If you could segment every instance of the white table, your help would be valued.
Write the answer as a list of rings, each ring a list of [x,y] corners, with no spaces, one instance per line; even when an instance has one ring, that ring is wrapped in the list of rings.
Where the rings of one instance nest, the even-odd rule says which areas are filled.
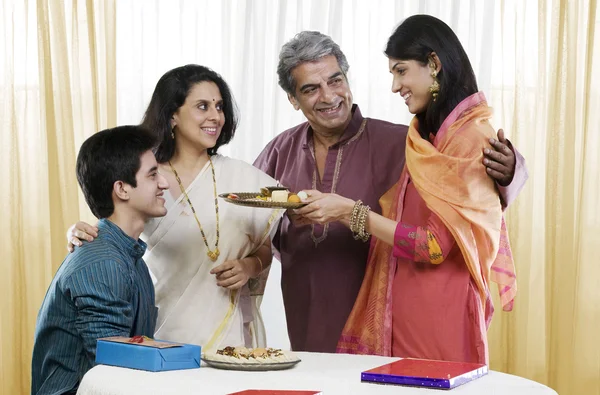
[[[411,394],[424,395],[431,394],[440,395],[445,392],[439,390],[364,383],[360,382],[361,372],[398,359],[396,358],[334,354],[304,353],[300,352],[296,353],[303,361],[291,369],[280,371],[258,372],[250,372],[219,370],[203,365],[198,369],[164,372],[148,372],[100,365],[93,368],[85,375],[79,388],[78,395],[106,395],[199,394],[222,395],[247,389],[280,389],[317,390],[322,391],[324,395],[343,394],[380,395],[390,394],[401,395]],[[555,391],[543,385],[517,376],[491,371],[488,375],[469,383],[451,390],[450,394],[495,395],[505,394],[542,395],[556,395]]]

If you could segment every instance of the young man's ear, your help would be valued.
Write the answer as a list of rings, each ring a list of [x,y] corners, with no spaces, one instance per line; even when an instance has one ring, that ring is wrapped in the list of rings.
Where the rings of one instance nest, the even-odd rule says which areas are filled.
[[[129,185],[125,183],[122,181],[116,181],[113,185],[113,193],[121,200],[126,201],[130,199],[129,192]]]
[[[300,109],[300,107],[295,97],[288,93],[288,99],[289,101],[292,105],[296,111]]]

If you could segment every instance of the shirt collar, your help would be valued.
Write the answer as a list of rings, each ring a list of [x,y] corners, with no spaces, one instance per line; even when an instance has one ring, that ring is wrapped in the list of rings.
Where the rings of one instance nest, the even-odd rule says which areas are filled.
[[[121,228],[106,218],[104,218],[99,220],[98,227],[99,232],[106,232],[112,239],[116,240],[120,247],[136,260],[142,257],[146,251],[147,245],[145,242],[140,239],[136,240],[127,235]]]
[[[357,104],[353,104],[352,109],[352,117],[350,121],[344,132],[338,142],[331,146],[334,148],[344,144],[354,137],[357,134],[364,119]],[[305,131],[302,133],[303,137],[303,146],[307,147],[312,144],[312,138],[313,132],[312,128],[307,121],[304,127]]]

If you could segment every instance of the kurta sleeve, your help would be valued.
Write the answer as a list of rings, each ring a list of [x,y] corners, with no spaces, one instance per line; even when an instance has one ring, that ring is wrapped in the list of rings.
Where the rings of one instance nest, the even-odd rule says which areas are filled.
[[[455,242],[453,237],[436,214],[431,213],[426,226],[415,226],[401,222],[397,225],[394,237],[394,241],[393,252],[394,256],[411,260],[417,262],[436,264],[440,264],[445,260],[452,248]]]

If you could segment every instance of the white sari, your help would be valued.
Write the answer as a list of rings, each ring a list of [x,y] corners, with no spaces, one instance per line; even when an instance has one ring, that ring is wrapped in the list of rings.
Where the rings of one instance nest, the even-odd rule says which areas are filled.
[[[148,243],[148,250],[144,258],[151,272],[155,285],[158,314],[155,337],[159,339],[202,345],[205,350],[214,350],[223,346],[266,347],[266,336],[259,308],[269,270],[264,270],[259,279],[249,281],[240,291],[230,291],[216,285],[215,275],[210,274],[210,270],[228,260],[240,259],[252,254],[265,242],[266,238],[273,236],[282,211],[259,208],[249,208],[230,204],[219,198],[220,255],[215,263],[207,257],[207,249],[190,207],[177,186],[171,185],[169,190],[180,196],[175,201],[170,193],[165,193],[167,216],[153,219],[146,224],[142,237]],[[274,185],[276,181],[251,165],[241,161],[214,154],[212,159],[215,170],[217,193],[259,191],[260,187]],[[215,250],[216,234],[216,220],[212,173],[208,162],[186,191],[195,209],[211,250]]]

